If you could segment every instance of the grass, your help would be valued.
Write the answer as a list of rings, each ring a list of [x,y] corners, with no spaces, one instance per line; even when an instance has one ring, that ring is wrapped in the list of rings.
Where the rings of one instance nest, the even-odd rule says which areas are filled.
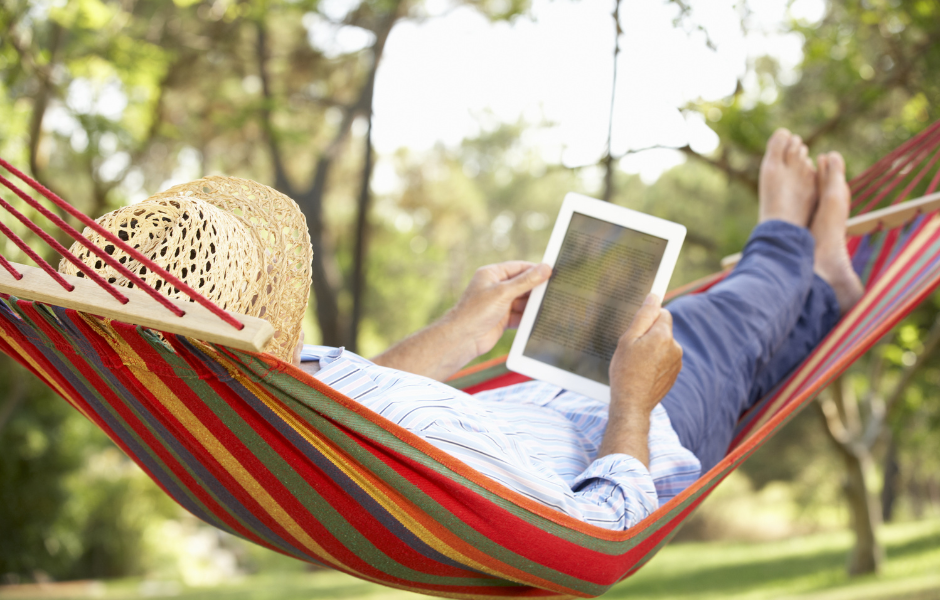
[[[880,533],[886,552],[886,559],[880,575],[851,578],[846,573],[847,554],[852,542],[850,534],[844,531],[803,537],[778,542],[749,544],[731,543],[693,543],[670,546],[634,576],[611,590],[604,598],[620,598],[662,600],[729,598],[748,600],[794,598],[827,600],[880,598],[940,598],[940,520],[935,520],[885,526]]]
[[[733,600],[879,600],[940,598],[940,518],[925,521],[885,526],[880,533],[886,552],[886,559],[881,575],[850,578],[845,573],[846,554],[852,542],[848,532],[822,534],[769,543],[691,543],[670,545],[636,575],[611,589],[603,598],[674,600],[719,598]],[[230,600],[331,600],[336,599],[417,600],[420,596],[367,583],[335,572],[297,570],[297,563],[285,565],[289,570],[278,570],[273,560],[266,571],[213,587],[189,588],[177,582],[128,580],[33,586],[0,587],[0,599],[29,598],[58,599],[95,597],[110,600],[121,600],[141,597],[192,600],[206,598]]]

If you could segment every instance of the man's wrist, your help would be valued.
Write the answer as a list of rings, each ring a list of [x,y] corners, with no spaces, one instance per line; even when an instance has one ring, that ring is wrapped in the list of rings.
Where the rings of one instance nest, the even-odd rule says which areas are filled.
[[[473,325],[470,319],[466,317],[459,304],[445,313],[436,324],[440,329],[442,337],[448,341],[447,347],[456,362],[460,362],[460,367],[479,356],[478,347],[476,337],[479,332],[473,330]]]
[[[612,386],[612,393],[609,414],[609,419],[617,418],[624,423],[636,424],[639,427],[649,427],[652,411],[654,407],[647,406],[648,403],[641,398],[635,395]]]
[[[651,427],[651,411],[632,409],[630,410],[622,410],[610,413],[608,419],[609,423],[615,423],[620,431],[634,435],[648,435]]]

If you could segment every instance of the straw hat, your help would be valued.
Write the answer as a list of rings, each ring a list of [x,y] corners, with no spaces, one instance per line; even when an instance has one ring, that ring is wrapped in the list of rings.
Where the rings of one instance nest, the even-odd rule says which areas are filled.
[[[230,177],[212,176],[172,188],[138,203],[113,211],[97,219],[98,223],[215,303],[228,311],[264,318],[275,327],[275,335],[264,350],[288,362],[299,339],[311,282],[311,245],[305,219],[298,207],[290,198],[271,188],[252,181]],[[173,298],[189,301],[188,297],[86,227],[83,235],[157,290]],[[69,251],[116,286],[133,287],[132,283],[76,241]],[[74,265],[63,259],[59,266],[59,272],[83,276]]]

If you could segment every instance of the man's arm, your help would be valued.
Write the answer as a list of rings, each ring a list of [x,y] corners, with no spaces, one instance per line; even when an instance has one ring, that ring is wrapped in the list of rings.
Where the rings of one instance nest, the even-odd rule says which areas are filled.
[[[649,468],[649,437],[651,412],[674,384],[682,365],[682,350],[672,337],[672,315],[661,307],[661,300],[651,293],[641,307],[627,331],[621,337],[610,365],[611,399],[608,423],[597,457],[618,453],[632,456]]]
[[[376,364],[426,376],[441,381],[449,377],[473,359],[491,350],[507,328],[517,328],[531,290],[549,278],[552,269],[544,264],[535,264],[522,261],[512,261],[479,268],[457,305],[435,323],[405,339],[373,359]]]

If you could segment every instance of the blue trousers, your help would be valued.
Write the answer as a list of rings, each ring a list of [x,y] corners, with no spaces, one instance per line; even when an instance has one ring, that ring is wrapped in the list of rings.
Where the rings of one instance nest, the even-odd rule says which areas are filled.
[[[744,250],[742,259],[725,280],[704,293],[678,299],[668,306],[674,320],[674,337],[684,350],[682,369],[675,384],[662,402],[682,444],[700,459],[703,474],[725,456],[739,417],[803,360],[839,320],[840,310],[833,289],[813,272],[814,240],[808,230],[782,221],[768,221],[755,228]]]

